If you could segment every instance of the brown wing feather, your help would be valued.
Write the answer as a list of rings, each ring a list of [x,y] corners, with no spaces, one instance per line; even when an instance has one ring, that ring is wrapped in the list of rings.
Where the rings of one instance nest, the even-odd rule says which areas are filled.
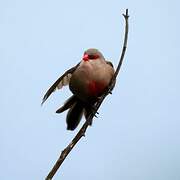
[[[78,64],[65,72],[62,76],[58,78],[52,86],[48,89],[43,98],[42,101],[41,105],[45,102],[52,93],[53,92],[57,89],[60,89],[64,86],[68,84],[71,77],[71,75],[76,69],[79,65],[81,63],[78,63]]]
[[[112,67],[114,69],[112,62],[106,60],[106,63]],[[112,89],[113,90],[115,86],[116,80],[113,82]]]
[[[106,61],[106,63],[113,67],[113,66],[112,62],[108,61]]]

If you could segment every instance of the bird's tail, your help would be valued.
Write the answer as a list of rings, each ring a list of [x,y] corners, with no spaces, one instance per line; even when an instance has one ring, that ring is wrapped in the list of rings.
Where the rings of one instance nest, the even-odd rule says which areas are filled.
[[[67,124],[67,130],[74,130],[78,125],[82,117],[84,107],[82,102],[75,96],[74,95],[72,96],[66,101],[64,105],[57,110],[56,113],[60,113],[68,109],[69,109],[68,113],[67,114],[66,120]]]
[[[91,114],[94,113],[95,109],[94,108],[94,104],[88,105],[86,103],[84,110],[84,115],[86,120],[90,120],[88,119]],[[92,118],[89,122],[90,124],[88,125],[92,125]],[[96,113],[95,112],[95,114],[96,114]]]
[[[72,107],[73,105],[77,100],[76,96],[72,95],[64,104],[64,105],[57,110],[56,113],[61,113]]]

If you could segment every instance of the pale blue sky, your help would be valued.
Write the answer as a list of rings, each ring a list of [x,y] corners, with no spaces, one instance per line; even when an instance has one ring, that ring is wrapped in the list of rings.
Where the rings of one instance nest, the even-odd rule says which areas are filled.
[[[115,0],[108,1],[98,0],[85,1],[33,0],[29,1],[17,0],[0,0],[0,80],[1,84],[0,105],[0,180],[39,180],[44,179],[58,157],[60,152],[70,141],[77,131],[73,132],[66,131],[65,117],[66,113],[58,115],[54,112],[70,94],[67,88],[54,94],[41,108],[40,104],[42,97],[49,86],[66,70],[77,63],[80,59],[85,49],[92,47],[100,49],[107,59],[111,59],[115,66],[117,65],[121,49],[124,29],[124,20],[121,14],[129,7],[130,17],[130,29],[127,53],[115,88],[112,95],[107,97],[100,109],[99,119],[95,119],[92,127],[88,129],[86,137],[82,139],[68,157],[54,179],[103,180],[180,180],[180,174],[180,83],[179,79],[180,75],[180,35],[180,14],[179,10],[180,4],[178,0],[150,0],[145,1]]]

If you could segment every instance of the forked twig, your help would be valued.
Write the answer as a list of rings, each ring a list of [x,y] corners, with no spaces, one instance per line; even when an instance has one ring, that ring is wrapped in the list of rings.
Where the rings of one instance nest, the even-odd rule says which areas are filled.
[[[127,46],[128,34],[129,27],[128,24],[128,20],[129,16],[128,13],[128,9],[126,9],[126,14],[123,14],[123,15],[125,19],[125,31],[123,47],[119,62],[117,68],[109,86],[107,90],[102,96],[98,102],[96,104],[94,108],[94,113],[91,114],[88,118],[86,122],[84,123],[82,127],[76,135],[72,140],[68,146],[62,151],[58,159],[52,169],[49,173],[45,179],[46,180],[52,180],[53,177],[61,165],[64,161],[67,156],[79,140],[84,136],[85,136],[85,133],[89,125],[91,124],[92,120],[100,106],[107,95],[113,90],[114,84],[116,80],[116,78],[119,72],[123,61]]]

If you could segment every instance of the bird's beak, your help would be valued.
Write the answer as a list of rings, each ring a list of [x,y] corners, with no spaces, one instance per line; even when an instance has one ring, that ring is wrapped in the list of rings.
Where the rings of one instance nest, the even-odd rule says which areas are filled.
[[[88,54],[84,54],[83,59],[84,61],[88,61],[89,59],[89,58]]]

